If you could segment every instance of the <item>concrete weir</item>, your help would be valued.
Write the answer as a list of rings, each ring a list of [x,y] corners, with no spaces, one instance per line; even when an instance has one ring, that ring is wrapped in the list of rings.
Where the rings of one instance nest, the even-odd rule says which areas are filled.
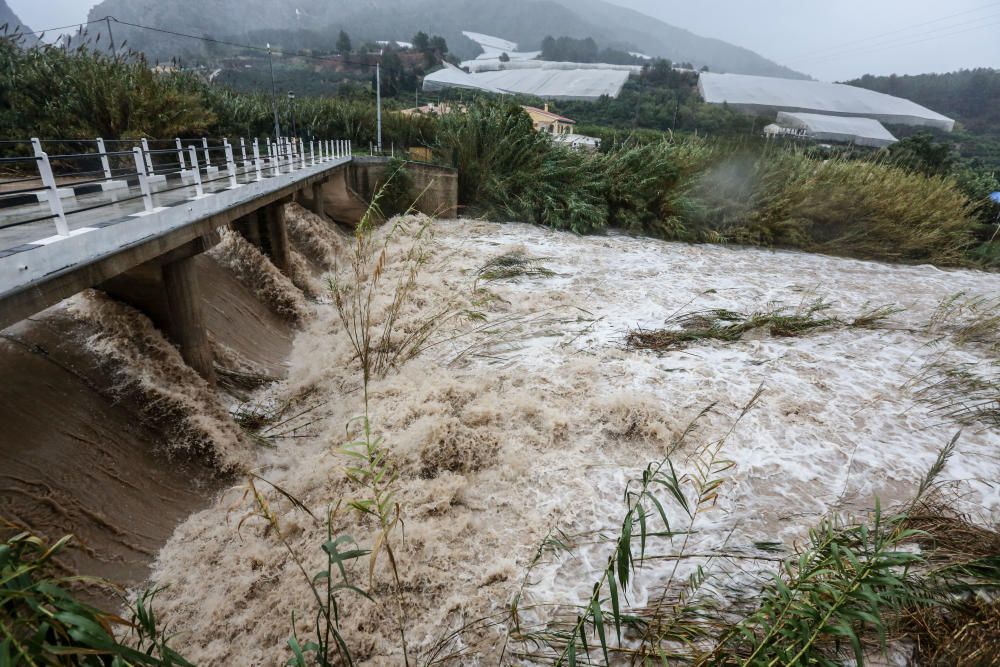
[[[0,516],[53,540],[72,532],[78,545],[63,562],[72,572],[109,578],[125,585],[141,585],[149,563],[180,520],[207,504],[212,494],[252,458],[252,450],[226,408],[255,387],[283,377],[298,320],[288,317],[233,268],[239,262],[272,264],[265,269],[292,288],[294,249],[286,209],[294,201],[331,226],[358,225],[379,182],[385,182],[387,159],[341,157],[305,166],[265,165],[264,169],[219,177],[223,187],[185,190],[152,192],[153,210],[144,209],[131,188],[119,188],[111,206],[95,209],[81,196],[82,222],[70,223],[70,234],[55,236],[36,222],[17,229],[19,246],[2,247],[7,238],[0,234],[0,419],[6,436],[0,439]],[[454,170],[412,163],[414,196],[423,192],[417,208],[427,213],[452,214],[457,210],[457,178]],[[32,216],[38,211],[0,210],[0,232],[5,216]],[[233,240],[253,255],[230,255]]]

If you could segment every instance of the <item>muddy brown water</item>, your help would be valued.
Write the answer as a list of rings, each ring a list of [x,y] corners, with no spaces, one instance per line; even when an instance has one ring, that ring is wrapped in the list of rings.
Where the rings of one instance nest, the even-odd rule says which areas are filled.
[[[94,322],[74,316],[68,300],[0,333],[0,517],[53,540],[72,533],[74,546],[58,559],[65,572],[105,578],[126,586],[140,586],[148,576],[150,563],[177,526],[187,516],[209,505],[218,491],[232,482],[201,456],[179,454],[166,445],[167,433],[147,419],[149,398],[122,384],[119,374],[87,345],[98,329]],[[219,364],[225,370],[244,371],[248,363],[262,375],[282,378],[293,335],[291,327],[257,300],[252,291],[206,255],[198,258],[200,279],[204,288],[206,320]],[[162,315],[154,303],[149,316],[155,322]],[[224,405],[235,402],[231,397],[220,396]]]

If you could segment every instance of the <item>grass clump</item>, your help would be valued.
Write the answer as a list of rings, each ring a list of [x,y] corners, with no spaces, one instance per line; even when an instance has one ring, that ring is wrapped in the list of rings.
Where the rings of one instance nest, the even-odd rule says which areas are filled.
[[[940,667],[955,665],[1000,665],[1000,531],[973,523],[970,518],[955,509],[955,498],[938,485],[914,504],[905,519],[906,527],[916,531],[914,540],[925,560],[924,601],[903,611],[896,620],[896,633],[910,641],[913,647],[912,661],[916,664]]]
[[[910,172],[877,157],[862,160],[839,157],[820,161],[797,149],[771,148],[755,153],[724,153],[700,179],[693,195],[702,206],[691,227],[697,240],[723,240],[742,244],[799,248],[807,251],[902,262],[928,262],[945,265],[966,263],[978,227],[974,207],[953,179]]]
[[[522,250],[514,250],[493,258],[476,271],[477,281],[490,282],[515,279],[523,277],[531,278],[540,277],[544,278],[554,276],[555,273],[541,264],[545,258],[533,258],[529,256]]]
[[[984,368],[974,364],[952,365],[937,363],[929,365],[921,374],[916,396],[930,406],[932,414],[966,426],[980,423],[1000,429],[1000,361]]]
[[[55,557],[69,546],[73,536],[66,536],[51,545],[29,532],[18,532],[0,543],[0,665],[83,665],[124,667],[129,665],[157,667],[194,667],[171,647],[164,628],[158,624],[152,604],[158,591],[146,591],[133,604],[131,621],[83,603],[68,589],[73,585],[85,582],[109,585],[102,581],[56,576]],[[125,635],[124,639],[116,638],[116,629]]]
[[[634,329],[626,334],[626,347],[635,350],[650,350],[662,352],[680,349],[701,341],[718,340],[725,342],[735,342],[747,333],[757,330],[764,330],[774,337],[798,337],[815,330],[835,328],[867,328],[875,326],[899,310],[893,306],[883,306],[867,309],[852,319],[846,320],[822,314],[831,308],[829,303],[818,299],[804,307],[793,310],[773,307],[767,310],[748,314],[722,309],[716,309],[678,314],[668,319],[666,328],[654,330]]]
[[[930,334],[950,334],[960,344],[980,344],[989,346],[1000,352],[1000,298],[970,295],[964,292],[959,292],[941,301],[932,315],[927,328]]]

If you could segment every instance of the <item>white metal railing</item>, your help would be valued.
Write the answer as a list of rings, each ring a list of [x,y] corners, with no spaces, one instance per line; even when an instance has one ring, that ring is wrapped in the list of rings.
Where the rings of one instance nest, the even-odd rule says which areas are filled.
[[[48,220],[54,221],[56,236],[70,236],[69,216],[141,200],[143,214],[156,211],[156,197],[185,190],[193,191],[189,199],[199,199],[207,196],[206,186],[217,183],[223,186],[213,191],[228,190],[348,158],[352,152],[351,141],[326,139],[305,141],[289,137],[267,138],[264,147],[256,137],[249,144],[245,138],[239,138],[239,159],[229,138],[211,139],[205,137],[194,140],[173,139],[168,141],[138,140],[52,140],[44,143],[74,146],[83,145],[86,150],[53,155],[46,151],[41,140],[0,142],[5,145],[30,144],[30,156],[0,157],[0,169],[17,176],[0,177],[0,230]],[[89,194],[99,192],[110,193],[108,200],[64,205],[64,199],[74,197],[81,187]],[[171,178],[181,180],[177,186],[155,187]],[[48,213],[39,207],[47,203]]]

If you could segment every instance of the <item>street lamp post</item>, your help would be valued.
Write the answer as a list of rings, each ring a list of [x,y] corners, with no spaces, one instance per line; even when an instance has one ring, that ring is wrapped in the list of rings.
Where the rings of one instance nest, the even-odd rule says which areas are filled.
[[[267,49],[269,62],[271,82],[272,92],[272,106],[274,118],[275,142],[281,136],[276,97],[276,89],[274,75],[272,53],[270,44],[268,42]]]

